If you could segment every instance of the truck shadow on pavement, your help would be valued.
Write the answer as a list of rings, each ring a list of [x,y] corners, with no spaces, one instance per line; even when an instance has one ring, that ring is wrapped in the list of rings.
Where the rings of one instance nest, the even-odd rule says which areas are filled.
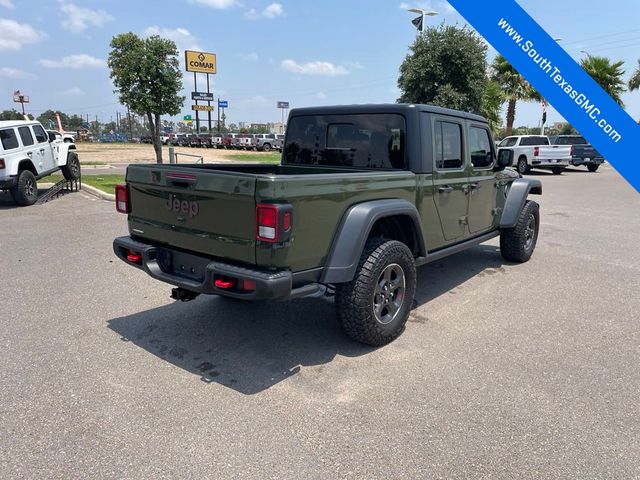
[[[200,377],[203,382],[214,382],[247,395],[259,393],[298,373],[302,367],[330,363],[336,356],[355,357],[372,352],[374,348],[353,342],[343,334],[337,322],[333,301],[325,298],[307,298],[278,302],[243,302],[217,297],[200,296],[196,300],[186,303],[178,302],[108,321],[108,327],[119,335],[123,341],[131,342],[156,356]],[[483,245],[418,269],[418,288],[416,294],[416,306],[421,306],[442,295],[458,291],[463,283],[475,276],[502,273],[504,263],[496,246]],[[414,309],[409,322],[426,323],[428,319],[423,312]]]

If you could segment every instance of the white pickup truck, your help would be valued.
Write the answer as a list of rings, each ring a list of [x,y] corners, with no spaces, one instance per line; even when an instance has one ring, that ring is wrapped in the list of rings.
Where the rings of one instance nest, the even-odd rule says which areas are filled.
[[[512,152],[512,166],[515,166],[519,173],[523,175],[529,173],[531,169],[535,168],[551,170],[555,174],[561,174],[564,169],[569,166],[571,159],[571,146],[565,145],[551,145],[548,137],[540,135],[524,135],[522,136],[510,136],[503,139],[498,146],[498,150],[508,150]]]
[[[77,180],[81,174],[79,161],[74,143],[66,143],[57,139],[54,133],[47,133],[40,123],[33,121],[13,121],[0,121],[0,190],[9,190],[15,202],[21,206],[31,205],[36,202],[38,195],[37,180],[60,170],[66,180]]]

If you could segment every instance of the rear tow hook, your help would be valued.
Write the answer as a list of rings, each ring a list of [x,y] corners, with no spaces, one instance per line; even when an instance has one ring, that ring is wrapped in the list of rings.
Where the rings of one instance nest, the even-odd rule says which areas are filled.
[[[199,294],[199,293],[191,291],[186,289],[180,288],[173,288],[171,292],[171,299],[178,300],[184,302],[190,301],[195,299]]]

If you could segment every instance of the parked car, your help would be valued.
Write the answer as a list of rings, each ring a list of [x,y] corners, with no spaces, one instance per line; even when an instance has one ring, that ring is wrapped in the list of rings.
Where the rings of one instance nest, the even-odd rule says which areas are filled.
[[[240,134],[234,138],[234,142],[232,142],[232,146],[237,149],[244,150],[249,150],[253,149],[252,141],[254,136],[253,134]]]
[[[215,148],[221,148],[222,146],[222,141],[223,137],[220,135],[213,135],[212,138],[212,147]]]
[[[236,137],[239,134],[232,133],[228,133],[223,136],[222,141],[222,147],[227,149],[234,148],[234,141]]]
[[[275,150],[282,151],[283,146],[284,144],[285,135],[283,134],[275,134],[276,138],[273,146]]]
[[[539,179],[524,179],[507,167],[512,155],[505,149],[496,157],[487,120],[477,115],[426,105],[403,105],[393,104],[295,109],[291,111],[281,164],[206,164],[129,164],[125,184],[116,188],[116,209],[127,214],[130,235],[114,239],[114,252],[123,262],[173,286],[172,297],[186,302],[201,294],[216,294],[240,300],[274,300],[335,292],[336,314],[346,335],[368,345],[384,345],[401,335],[412,308],[417,281],[416,267],[451,255],[499,236],[501,253],[507,261],[527,262],[535,249],[539,225],[539,205],[527,197],[543,192]]]
[[[269,151],[276,147],[275,146],[276,134],[255,134],[252,141],[252,145],[256,150],[261,151]]]
[[[37,202],[38,194],[37,180],[60,170],[66,180],[77,180],[80,176],[81,172],[75,144],[57,140],[54,132],[47,133],[39,122],[31,121],[0,121],[0,190],[8,190],[18,206],[27,206]]]
[[[605,161],[601,154],[581,135],[558,135],[554,136],[550,136],[549,138],[551,145],[571,145],[571,157],[570,164],[576,166],[585,165],[589,172],[596,172],[601,164]]]
[[[179,134],[174,134],[170,140],[169,141],[170,145],[175,146],[182,146],[185,138],[186,138],[186,134],[182,133],[177,133]]]
[[[56,138],[56,140],[60,140],[66,143],[75,143],[75,134],[68,132],[62,132],[55,130],[47,130],[47,134],[49,132],[54,134]]]
[[[513,165],[521,175],[528,174],[532,168],[549,169],[555,174],[561,174],[569,164],[571,159],[571,146],[550,145],[549,138],[541,135],[524,135],[522,136],[510,136],[503,139],[499,146],[499,150],[507,150],[511,152]]]

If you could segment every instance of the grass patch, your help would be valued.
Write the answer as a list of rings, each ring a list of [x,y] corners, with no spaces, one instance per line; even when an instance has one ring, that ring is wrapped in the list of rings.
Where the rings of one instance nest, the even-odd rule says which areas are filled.
[[[270,152],[268,153],[253,153],[245,154],[235,153],[225,154],[223,158],[230,160],[246,162],[254,162],[274,164],[280,163],[281,157],[281,152]]]
[[[116,185],[124,183],[124,175],[82,175],[82,183],[95,187],[107,193],[113,194],[115,190]],[[53,174],[39,180],[39,183],[55,183],[63,179],[62,175],[58,174]]]
[[[107,165],[107,162],[102,161],[80,161],[82,167],[83,166],[100,166]]]

